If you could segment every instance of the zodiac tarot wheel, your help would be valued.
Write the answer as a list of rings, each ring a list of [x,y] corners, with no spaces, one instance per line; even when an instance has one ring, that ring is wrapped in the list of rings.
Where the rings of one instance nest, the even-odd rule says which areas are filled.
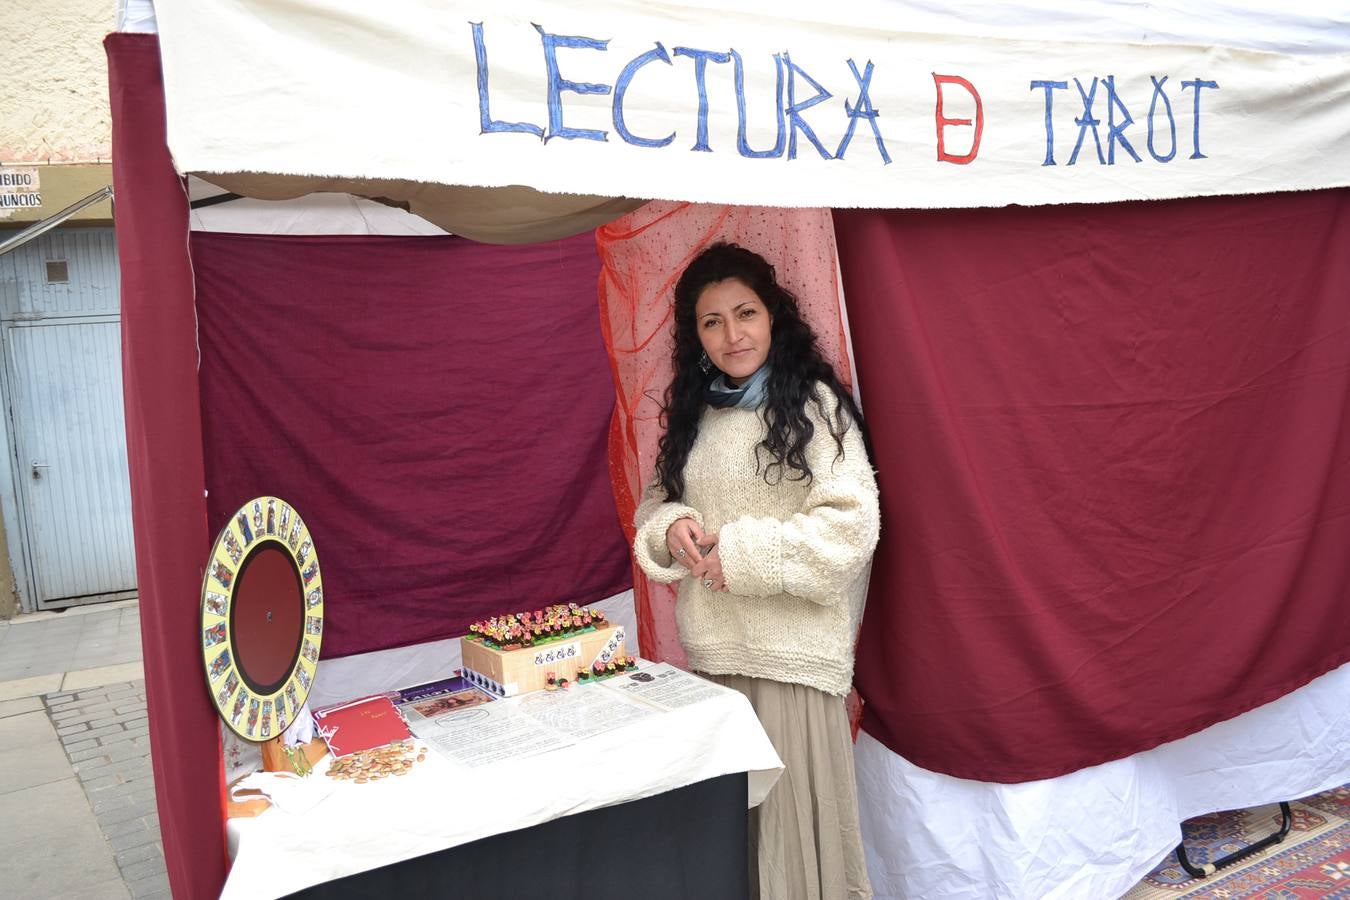
[[[202,587],[200,626],[204,669],[211,699],[229,729],[249,741],[262,742],[279,736],[299,714],[315,678],[323,630],[323,579],[312,539],[301,517],[289,504],[275,497],[262,496],[245,503],[224,526],[213,545]]]

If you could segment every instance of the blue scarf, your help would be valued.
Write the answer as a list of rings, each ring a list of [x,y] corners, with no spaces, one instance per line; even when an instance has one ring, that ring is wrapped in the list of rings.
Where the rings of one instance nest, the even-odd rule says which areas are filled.
[[[767,397],[767,390],[770,368],[766,362],[738,387],[731,386],[727,380],[725,374],[720,374],[707,386],[706,399],[710,405],[721,408],[756,409],[763,404]]]

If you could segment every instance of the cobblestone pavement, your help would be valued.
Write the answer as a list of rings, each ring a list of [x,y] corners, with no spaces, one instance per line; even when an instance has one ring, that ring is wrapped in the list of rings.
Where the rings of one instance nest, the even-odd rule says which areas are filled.
[[[100,827],[114,853],[117,866],[133,898],[166,898],[170,896],[155,800],[143,680],[42,695],[42,701]]]

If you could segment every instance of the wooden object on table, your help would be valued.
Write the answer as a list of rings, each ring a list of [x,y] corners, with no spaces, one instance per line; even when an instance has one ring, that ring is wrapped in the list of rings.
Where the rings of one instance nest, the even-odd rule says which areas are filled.
[[[570,635],[550,642],[513,650],[501,650],[485,646],[480,640],[461,639],[462,673],[466,681],[496,696],[513,696],[543,689],[549,673],[574,683],[578,669],[590,669],[595,661],[606,661],[623,656],[625,651],[623,626],[607,624],[593,631]]]
[[[260,794],[255,797],[249,796],[242,800],[227,799],[226,818],[235,818],[256,817],[269,808],[272,803],[264,796]]]
[[[279,737],[261,744],[261,748],[264,772],[290,772],[298,774],[290,756],[286,751],[283,737]],[[310,769],[329,752],[322,738],[316,738],[296,749],[294,753],[302,753]]]
[[[291,757],[286,751],[283,737],[279,737],[260,744],[264,772],[296,772]],[[254,817],[267,810],[272,803],[264,796],[260,794],[237,800],[228,797],[226,807],[226,818]],[[316,738],[294,751],[302,754],[311,768],[329,752],[322,738]]]

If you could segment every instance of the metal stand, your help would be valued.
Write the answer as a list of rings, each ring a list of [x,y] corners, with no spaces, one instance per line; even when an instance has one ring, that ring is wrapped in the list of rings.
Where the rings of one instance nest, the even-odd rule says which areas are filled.
[[[1288,802],[1281,801],[1279,805],[1282,816],[1282,823],[1278,831],[1255,843],[1198,867],[1189,861],[1184,841],[1178,844],[1175,852],[1180,866],[1194,878],[1202,878],[1214,874],[1217,870],[1231,865],[1269,847],[1282,842],[1290,830],[1292,823],[1292,813]]]

